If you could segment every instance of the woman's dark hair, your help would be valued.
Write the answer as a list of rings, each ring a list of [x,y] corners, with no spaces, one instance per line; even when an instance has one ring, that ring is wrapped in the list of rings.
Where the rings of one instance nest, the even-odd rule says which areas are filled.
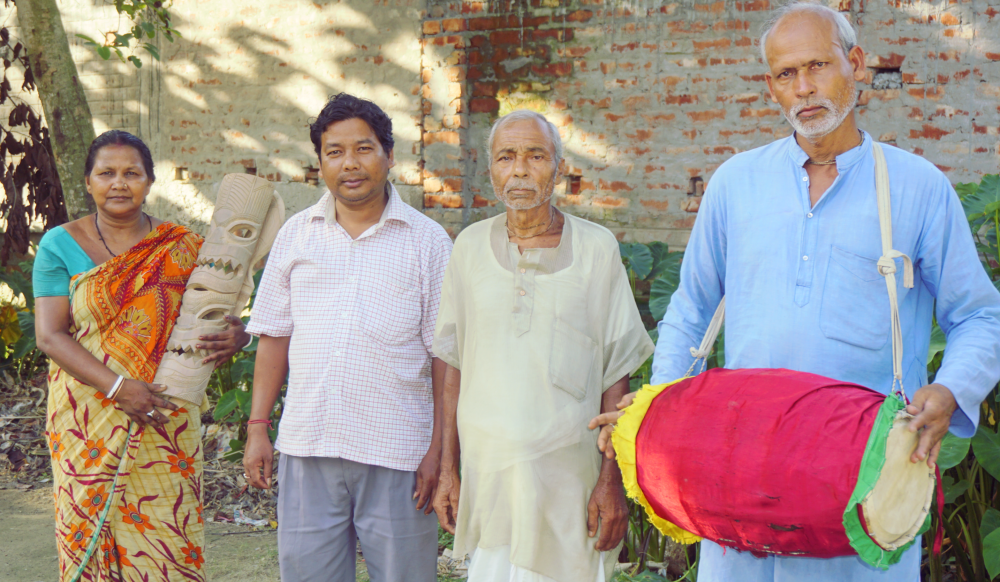
[[[360,119],[366,123],[377,137],[383,149],[387,154],[392,151],[394,144],[392,133],[392,122],[383,110],[371,101],[358,98],[346,93],[340,93],[331,97],[318,116],[310,125],[310,137],[318,156],[320,155],[322,135],[330,124],[341,121],[355,118]]]
[[[85,164],[85,176],[89,176],[94,166],[96,155],[103,147],[111,145],[122,145],[132,147],[140,154],[145,172],[149,177],[151,182],[155,181],[154,166],[149,148],[141,139],[130,133],[119,130],[109,130],[97,137],[90,145]]]

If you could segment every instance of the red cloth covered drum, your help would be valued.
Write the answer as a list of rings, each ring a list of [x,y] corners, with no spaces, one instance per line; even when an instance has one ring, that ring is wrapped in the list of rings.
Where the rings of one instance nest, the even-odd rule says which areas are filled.
[[[667,385],[644,387],[620,420],[612,438],[629,494],[643,503],[652,520],[665,534],[689,544],[700,536],[731,548],[752,553],[807,556],[824,558],[857,554],[873,565],[885,567],[895,562],[929,522],[928,510],[934,486],[933,472],[924,463],[914,464],[907,461],[916,437],[905,429],[903,402],[866,388],[811,374],[784,370],[714,370]],[[884,476],[883,469],[907,473],[902,478],[912,484],[902,502],[896,500],[901,478]],[[906,459],[886,462],[886,443],[913,437],[912,441],[890,446],[890,454]],[[866,529],[885,531],[887,527],[896,533],[882,534],[879,545]],[[882,514],[894,516],[886,527]],[[901,522],[899,511],[910,512]],[[895,423],[894,441],[888,439]]]

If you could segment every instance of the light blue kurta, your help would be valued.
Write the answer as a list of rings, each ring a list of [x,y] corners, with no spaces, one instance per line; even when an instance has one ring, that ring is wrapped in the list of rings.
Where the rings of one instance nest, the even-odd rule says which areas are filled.
[[[725,358],[726,368],[782,368],[808,372],[862,385],[886,393],[892,388],[892,365],[889,305],[885,279],[877,272],[876,261],[882,254],[876,199],[871,136],[864,134],[863,144],[837,157],[838,177],[814,207],[810,209],[806,155],[792,136],[735,156],[718,169],[707,188],[682,265],[681,282],[660,325],[651,381],[658,384],[681,377],[693,361],[688,349],[698,345],[722,296],[726,296]],[[926,362],[933,314],[947,336],[948,346],[935,381],[951,389],[959,404],[950,428],[957,436],[972,436],[978,423],[980,402],[1000,378],[1000,297],[980,263],[961,204],[947,178],[928,161],[894,147],[883,146],[888,166],[892,201],[893,247],[913,258],[915,288],[903,288],[902,261],[897,258],[899,310],[902,323],[904,387],[910,396],[927,383]],[[884,572],[871,568],[855,557],[828,559],[772,557],[761,559],[703,541],[699,582],[734,581],[816,582],[919,581],[920,547],[916,543],[897,565]]]

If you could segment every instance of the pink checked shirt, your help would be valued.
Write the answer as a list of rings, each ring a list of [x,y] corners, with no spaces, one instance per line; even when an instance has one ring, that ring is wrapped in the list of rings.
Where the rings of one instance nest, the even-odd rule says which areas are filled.
[[[394,187],[380,221],[353,241],[336,220],[335,204],[329,191],[313,206],[291,217],[282,228],[270,253],[247,329],[253,335],[291,336],[289,355],[290,375],[276,446],[282,453],[297,456],[335,457],[406,471],[415,471],[429,447],[432,432],[433,404],[430,370],[432,343],[443,278],[453,243],[442,227],[402,201]]]

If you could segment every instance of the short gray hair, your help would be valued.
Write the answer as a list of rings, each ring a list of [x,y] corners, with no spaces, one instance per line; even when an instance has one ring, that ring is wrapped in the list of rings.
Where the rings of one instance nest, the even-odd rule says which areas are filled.
[[[535,120],[540,122],[549,132],[551,141],[555,151],[555,156],[554,163],[557,167],[562,159],[563,151],[563,146],[559,132],[556,126],[545,117],[537,112],[529,110],[521,109],[509,113],[499,118],[492,126],[489,134],[486,146],[486,151],[488,163],[488,167],[492,167],[492,154],[496,131],[509,123],[526,120]]]
[[[765,48],[768,37],[778,23],[787,15],[808,12],[822,15],[831,18],[835,24],[837,33],[842,50],[846,56],[853,47],[857,45],[857,36],[854,28],[843,14],[824,5],[807,1],[800,1],[788,4],[774,11],[769,19],[765,24],[759,42],[759,47],[762,60],[765,66],[769,66]]]

